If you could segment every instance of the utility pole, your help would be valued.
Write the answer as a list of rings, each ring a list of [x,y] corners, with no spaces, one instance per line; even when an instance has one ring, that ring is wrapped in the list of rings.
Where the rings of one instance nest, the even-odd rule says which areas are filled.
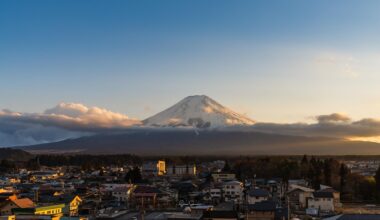
[[[287,206],[288,211],[287,209],[288,212],[288,220],[290,220],[291,213],[289,200],[289,196],[286,196]]]
[[[141,220],[144,220],[144,215],[145,211],[144,204],[144,198],[145,197],[141,196],[141,203],[140,214]]]

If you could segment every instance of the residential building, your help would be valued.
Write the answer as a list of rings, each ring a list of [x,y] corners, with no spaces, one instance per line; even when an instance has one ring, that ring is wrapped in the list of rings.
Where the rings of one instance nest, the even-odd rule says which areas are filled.
[[[212,176],[214,182],[222,182],[234,180],[236,179],[236,175],[232,173],[213,173]]]
[[[335,209],[337,207],[341,207],[342,205],[340,201],[340,192],[330,187],[326,187],[326,188],[320,190],[317,192],[331,192],[333,195],[334,205]]]
[[[276,203],[273,201],[262,201],[248,206],[248,210],[247,217],[248,220],[273,220],[275,219],[276,207]]]
[[[42,206],[31,208],[16,208],[12,209],[12,212],[16,215],[41,215],[58,216],[62,216],[63,214],[63,210],[65,206],[65,204],[55,204],[57,205]]]
[[[154,187],[146,185],[138,185],[132,190],[131,195],[131,205],[135,206],[137,208],[152,208],[156,207],[157,203],[157,198],[161,192],[160,190]]]
[[[314,192],[312,195],[312,197],[308,198],[308,208],[314,208],[319,210],[323,212],[332,212],[335,210],[334,203],[334,197],[332,192],[325,192],[317,191],[319,192]]]
[[[175,176],[195,176],[196,174],[196,166],[194,165],[188,165],[190,164],[182,165],[177,165],[173,164],[166,167],[166,175]]]
[[[243,194],[244,196],[243,189],[244,191],[243,183],[235,180],[234,181],[230,181],[222,183],[222,189],[223,197],[225,201],[233,201],[237,204],[242,203],[243,201]]]
[[[17,208],[34,208],[35,206],[34,202],[28,198],[23,198],[19,199],[15,198],[17,199],[10,199],[3,203],[2,204],[0,207],[0,215],[11,215],[12,213],[12,209]]]
[[[131,190],[132,190],[132,187],[118,187],[120,188],[116,188],[112,191],[112,195],[117,201],[122,202],[127,202],[129,198]]]
[[[248,192],[247,199],[248,204],[254,204],[258,202],[265,201],[269,199],[269,193],[268,191],[264,189],[256,188],[257,189],[252,189]]]
[[[292,209],[297,209],[295,210],[301,209],[305,209],[307,206],[307,198],[312,197],[312,193],[315,191],[313,189],[302,186],[296,185],[290,185],[287,194],[288,201]]]
[[[141,170],[142,168],[142,175],[147,176],[161,176],[165,174],[166,172],[166,162],[163,160],[158,160],[157,162],[153,162],[151,161],[143,164]]]

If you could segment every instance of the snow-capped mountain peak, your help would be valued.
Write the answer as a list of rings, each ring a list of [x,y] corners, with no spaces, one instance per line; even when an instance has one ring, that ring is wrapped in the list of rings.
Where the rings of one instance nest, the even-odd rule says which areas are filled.
[[[195,95],[193,96],[189,96],[167,109],[143,121],[144,124],[150,126],[158,126],[163,127],[170,126],[174,127],[181,126],[191,126],[200,128],[217,127],[222,127],[236,125],[250,125],[255,124],[253,120],[247,117],[237,113],[227,108],[205,95]]]

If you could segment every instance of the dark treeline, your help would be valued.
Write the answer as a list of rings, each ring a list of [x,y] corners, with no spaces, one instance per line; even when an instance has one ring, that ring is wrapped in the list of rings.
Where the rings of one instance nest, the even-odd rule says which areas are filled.
[[[306,155],[301,158],[269,157],[264,157],[256,158],[248,157],[233,161],[232,171],[235,173],[240,180],[255,178],[280,178],[286,183],[291,179],[303,179],[307,180],[311,187],[317,190],[319,189],[321,184],[328,185],[341,192],[341,197],[343,201],[363,201],[380,202],[380,168],[375,177],[366,177],[350,172],[346,165],[333,158],[322,157],[324,158],[308,157]]]
[[[337,160],[329,158],[324,159],[320,159],[313,157],[304,156],[302,159],[296,158],[274,158],[270,157],[258,158],[247,158],[236,161],[233,169],[239,179],[255,178],[281,178],[284,182],[288,182],[289,179],[303,179],[308,180],[312,188],[319,189],[320,184],[329,185],[339,189],[340,187],[340,170],[342,165]]]
[[[37,159],[40,165],[47,166],[80,166],[84,168],[97,168],[105,166],[109,166],[113,165],[118,166],[134,164],[141,164],[143,160],[139,157],[134,155],[124,154],[118,155],[39,155],[35,158]]]
[[[33,158],[33,155],[25,151],[19,149],[9,148],[0,148],[0,160],[17,161],[27,161],[32,158]]]

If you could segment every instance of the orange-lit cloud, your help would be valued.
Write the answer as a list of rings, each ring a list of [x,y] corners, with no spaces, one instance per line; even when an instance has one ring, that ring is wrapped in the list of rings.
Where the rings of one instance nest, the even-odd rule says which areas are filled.
[[[126,115],[120,113],[116,113],[99,107],[88,107],[82,104],[76,103],[61,103],[53,108],[47,110],[43,113],[25,113],[15,112],[8,110],[0,110],[0,146],[25,145],[49,142],[61,140],[69,138],[75,138],[99,132],[117,130],[128,128],[132,126],[142,124],[139,120],[130,118]]]

